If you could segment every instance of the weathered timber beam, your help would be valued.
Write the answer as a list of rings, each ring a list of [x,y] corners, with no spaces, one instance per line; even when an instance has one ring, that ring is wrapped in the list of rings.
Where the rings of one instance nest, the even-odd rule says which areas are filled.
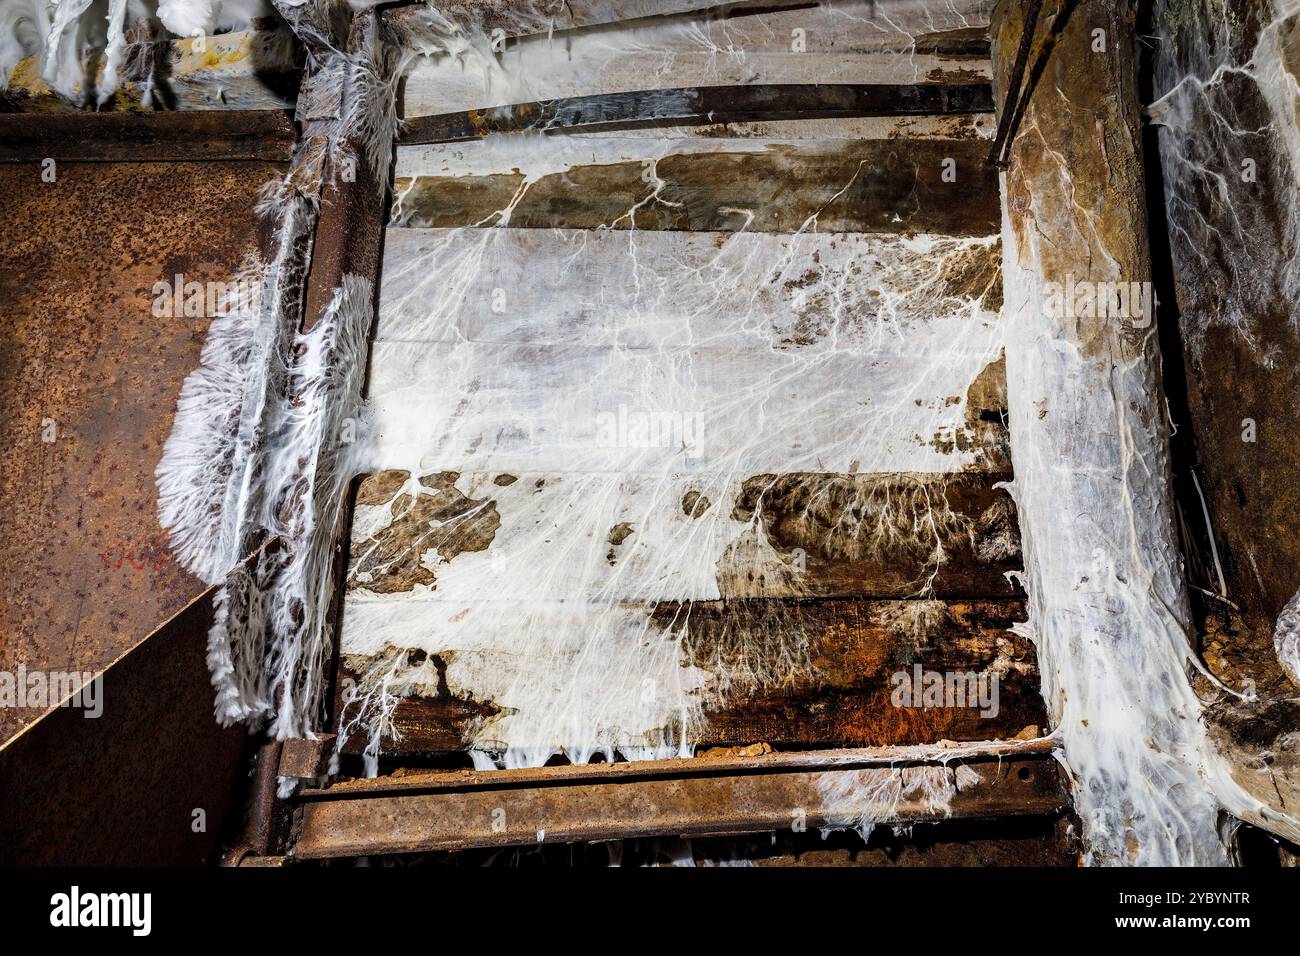
[[[479,773],[480,787],[305,801],[296,822],[294,856],[304,859],[455,850],[484,847],[642,837],[735,834],[789,829],[797,820],[809,826],[852,825],[860,816],[878,822],[905,823],[952,818],[991,818],[1057,813],[1065,804],[1055,763],[1050,758],[1024,760],[995,758],[964,762],[980,779],[955,787],[939,807],[914,783],[922,773],[950,781],[953,769],[942,766],[840,768],[815,771],[765,768],[736,772],[705,772],[687,776],[645,776],[604,781],[541,778],[530,786],[503,786],[494,780],[501,773]],[[895,793],[885,802],[867,793],[882,785]]]
[[[453,30],[478,31],[489,35],[498,30],[507,38],[527,37],[635,20],[652,20],[688,14],[724,19],[813,10],[820,5],[814,0],[628,0],[439,0],[429,3],[413,2],[384,11],[388,26],[415,37],[430,33],[439,37]],[[957,47],[971,55],[987,55],[988,42],[984,24],[988,12],[982,0],[946,0],[945,10],[974,24]],[[934,34],[922,33],[915,38],[914,49],[917,53],[935,52]],[[950,42],[940,48],[948,50]]]
[[[749,600],[660,603],[649,615],[654,628],[684,632],[683,648],[692,666],[715,673],[721,683],[734,683],[739,674],[782,673],[780,683],[735,688],[720,699],[704,701],[702,719],[687,734],[696,747],[742,746],[760,743],[792,747],[924,745],[940,740],[975,740],[1014,736],[1027,727],[1046,723],[1032,645],[1010,629],[1024,618],[1024,602],[1016,599],[963,601]],[[443,753],[465,749],[483,720],[495,717],[509,703],[478,698],[471,688],[400,699],[390,717],[395,733],[380,740],[384,754]],[[892,701],[896,673],[912,674],[913,664],[934,672],[999,673],[996,713],[976,706],[976,700],[949,707],[899,707]],[[361,735],[346,740],[344,753],[360,753],[367,742]],[[361,676],[346,668],[340,685]],[[789,645],[804,649],[792,660]]]
[[[744,480],[730,505],[734,521],[762,520],[766,541],[788,562],[798,562],[799,575],[789,580],[755,580],[751,559],[724,552],[716,561],[719,596],[729,601],[750,598],[864,598],[882,600],[924,596],[943,600],[1013,598],[1024,592],[1007,574],[1022,569],[1013,503],[1001,485],[1010,479],[1010,473],[971,471],[945,474],[840,474],[805,472],[754,475]],[[359,485],[356,503],[371,507],[388,505],[388,522],[377,519],[352,543],[358,552],[349,571],[349,588],[383,595],[409,591],[415,583],[432,584],[433,575],[420,572],[419,558],[430,546],[452,553],[478,532],[468,522],[439,534],[452,506],[430,494],[431,504],[410,505],[401,497],[409,472],[390,469],[367,476]],[[940,554],[930,531],[893,547],[879,547],[858,529],[887,523],[911,496],[925,502],[914,513],[922,523],[934,515],[970,530],[945,540]],[[537,481],[564,480],[562,475],[547,472],[518,483],[514,474],[486,500],[499,510],[520,507],[504,488],[523,488]],[[648,595],[669,605],[673,618],[687,597],[667,586],[667,592]],[[701,518],[713,504],[695,491],[693,517]],[[861,525],[846,531],[843,518],[848,513]],[[424,487],[437,488],[437,475],[426,475]],[[673,488],[673,498],[681,497],[688,484]],[[448,490],[446,502],[457,500]]]
[[[770,9],[773,5],[767,0],[602,0],[525,0],[518,2],[503,0],[441,0],[436,4],[415,3],[385,11],[384,16],[391,27],[418,35],[431,29],[441,31],[450,28],[466,30],[479,29],[488,34],[500,29],[507,37],[520,37],[643,18],[719,10]],[[811,5],[804,3],[776,4],[793,8]]]
[[[999,232],[997,172],[984,165],[987,144],[982,140],[868,140],[769,145],[761,151],[703,151],[691,145],[654,161],[654,177],[647,183],[645,161],[639,159],[591,165],[574,165],[561,172],[540,175],[530,182],[517,168],[462,176],[436,175],[397,179],[393,225],[419,227],[490,226],[500,224],[507,211],[511,227],[592,229],[601,228],[708,231],[796,232],[813,219],[819,231],[900,234],[929,233],[950,236],[988,236]],[[944,174],[955,169],[956,180]]]
[[[991,88],[988,84],[941,85],[895,84],[779,84],[775,85],[719,86],[648,90],[572,97],[489,109],[408,118],[399,142],[403,145],[427,144],[478,139],[493,133],[533,131],[557,132],[599,128],[612,129],[665,123],[698,124],[765,120],[959,114],[993,112]]]
[[[289,161],[292,153],[294,130],[291,114],[283,110],[226,112],[92,113],[0,114],[0,162],[38,162],[48,159],[72,162],[166,162],[246,160]]]

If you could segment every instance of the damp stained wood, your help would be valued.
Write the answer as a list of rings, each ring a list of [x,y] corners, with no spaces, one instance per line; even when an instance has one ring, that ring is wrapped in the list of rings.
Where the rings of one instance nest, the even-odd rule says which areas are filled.
[[[983,163],[988,146],[979,141],[900,140],[769,145],[758,150],[678,152],[599,165],[579,163],[533,178],[509,167],[484,174],[407,176],[396,180],[393,225],[424,227],[486,226],[506,224],[518,228],[537,228],[789,232],[810,228],[832,233],[841,232],[986,236],[999,232],[996,172]]]

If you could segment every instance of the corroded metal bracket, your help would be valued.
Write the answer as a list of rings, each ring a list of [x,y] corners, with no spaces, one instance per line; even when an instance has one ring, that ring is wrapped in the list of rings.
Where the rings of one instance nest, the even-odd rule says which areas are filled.
[[[446,771],[346,782],[302,793],[302,806],[295,813],[292,855],[300,860],[659,836],[732,835],[803,827],[854,826],[858,813],[882,824],[1056,814],[1067,806],[1049,739],[935,747],[884,748],[542,768],[510,771]],[[908,774],[959,764],[979,777],[957,787],[943,806]],[[877,794],[857,796],[856,789],[880,787],[894,795],[882,802]],[[890,788],[890,775],[899,775],[896,787]]]

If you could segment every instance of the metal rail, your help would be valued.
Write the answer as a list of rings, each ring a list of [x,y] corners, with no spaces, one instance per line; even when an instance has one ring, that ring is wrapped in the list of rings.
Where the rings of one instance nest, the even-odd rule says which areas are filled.
[[[407,119],[399,141],[402,146],[476,140],[493,133],[534,131],[557,132],[664,124],[704,124],[764,120],[990,113],[995,109],[990,85],[984,83],[951,85],[923,84],[780,84],[674,88],[578,96]]]
[[[296,812],[292,856],[303,859],[457,850],[553,842],[574,842],[635,837],[738,834],[837,824],[857,813],[881,813],[883,822],[904,823],[951,818],[996,818],[1057,813],[1067,804],[1048,738],[1034,740],[799,753],[715,759],[676,760],[503,771],[447,771],[342,783],[301,793],[302,805]],[[980,780],[960,789],[940,808],[921,787],[909,788],[907,776],[900,779],[900,798],[883,808],[869,797],[854,797],[855,786],[879,784],[882,774],[906,774],[908,770],[957,762],[975,771]]]

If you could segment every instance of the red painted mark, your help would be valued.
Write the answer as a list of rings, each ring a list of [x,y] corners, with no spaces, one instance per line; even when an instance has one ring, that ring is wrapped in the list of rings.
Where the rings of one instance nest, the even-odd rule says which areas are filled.
[[[171,559],[167,546],[167,535],[163,531],[147,539],[142,539],[134,543],[119,541],[112,542],[101,555],[101,559],[108,568],[121,569],[124,565],[137,571],[149,570],[155,572],[161,571]]]

